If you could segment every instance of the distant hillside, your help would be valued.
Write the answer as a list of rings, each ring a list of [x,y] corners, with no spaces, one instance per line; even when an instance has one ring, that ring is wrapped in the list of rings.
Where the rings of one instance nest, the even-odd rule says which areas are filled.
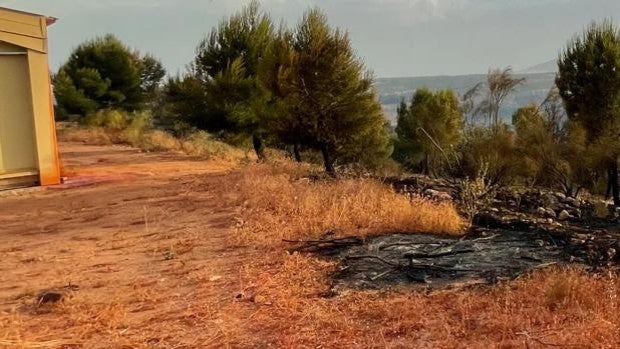
[[[396,123],[396,110],[398,105],[404,98],[408,103],[416,89],[426,87],[432,90],[437,90],[449,88],[455,90],[456,94],[462,95],[472,87],[486,79],[486,75],[465,75],[461,76],[410,77],[406,78],[383,78],[377,79],[376,83],[380,96],[380,100],[386,114],[390,117],[390,121],[394,124]],[[522,77],[526,79],[525,83],[517,88],[517,89],[508,99],[500,112],[502,116],[505,120],[510,120],[513,113],[520,107],[528,104],[532,102],[541,103],[545,98],[550,88],[554,85],[555,73],[540,73],[536,74],[515,74],[518,79]]]
[[[522,74],[531,74],[550,73],[554,73],[558,71],[558,67],[557,62],[556,60],[550,60],[550,61],[533,66],[517,72],[517,73]]]

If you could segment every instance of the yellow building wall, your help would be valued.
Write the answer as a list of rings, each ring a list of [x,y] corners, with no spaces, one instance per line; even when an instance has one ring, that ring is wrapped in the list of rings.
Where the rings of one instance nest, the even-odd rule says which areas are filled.
[[[28,57],[31,89],[32,93],[32,104],[34,115],[34,120],[36,139],[36,144],[38,159],[41,185],[51,185],[60,183],[60,174],[54,114],[52,99],[51,85],[47,55],[36,51],[28,51]]]
[[[0,41],[13,44],[22,47],[40,52],[47,52],[47,22],[45,17],[18,12],[0,8]]]
[[[60,175],[49,66],[47,54],[47,19],[42,16],[32,15],[0,8],[0,78],[0,131],[0,188],[9,180],[15,181],[15,173],[25,178],[37,174],[41,185],[51,185],[60,183]]]
[[[47,52],[45,40],[38,38],[29,37],[11,33],[5,32],[0,31],[0,41],[2,41],[14,44],[18,46],[26,48],[31,50],[35,50],[41,52]]]
[[[27,55],[0,55],[0,100],[0,175],[4,175],[34,171],[38,170],[38,164],[35,143],[35,126],[31,103]]]
[[[4,9],[0,9],[0,31],[3,31],[16,34],[23,36],[28,36],[32,37],[45,38],[46,24],[41,22],[42,16],[39,16],[12,10]]]
[[[14,45],[1,41],[0,42],[0,53],[27,53],[27,51],[25,48]]]

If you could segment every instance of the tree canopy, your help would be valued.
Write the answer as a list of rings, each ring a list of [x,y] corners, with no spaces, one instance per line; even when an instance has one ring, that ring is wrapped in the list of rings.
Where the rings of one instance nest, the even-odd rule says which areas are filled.
[[[558,60],[559,73],[556,79],[557,86],[566,106],[568,118],[583,128],[586,132],[588,144],[595,146],[601,162],[606,165],[608,177],[608,190],[612,192],[615,204],[620,206],[620,190],[618,182],[618,159],[620,155],[620,147],[618,143],[620,136],[620,30],[609,21],[605,21],[601,23],[593,23],[587,27],[583,33],[570,41]]]
[[[374,88],[372,75],[365,67],[363,63],[354,53],[347,33],[330,27],[324,13],[317,9],[307,11],[293,33],[290,53],[280,69],[280,86],[288,111],[285,115],[289,118],[288,124],[295,125],[294,130],[301,132],[299,140],[309,147],[318,150],[322,153],[324,165],[327,172],[334,173],[334,165],[338,160],[344,163],[351,162],[372,163],[388,157],[392,151],[386,127],[388,122],[384,117]]]
[[[298,159],[300,148],[322,152],[326,170],[332,174],[335,170],[335,164],[356,162],[372,164],[387,158],[391,151],[390,140],[386,129],[387,121],[383,116],[371,75],[353,51],[347,33],[330,27],[324,14],[318,10],[309,10],[294,31],[282,26],[276,29],[268,15],[261,10],[257,2],[252,2],[241,11],[225,19],[199,44],[196,57],[189,72],[182,77],[170,79],[167,93],[176,114],[180,114],[195,126],[222,133],[251,137],[259,159],[264,159],[263,142],[267,141],[276,146],[293,145]]]
[[[432,92],[427,89],[419,89],[414,93],[410,106],[403,101],[398,110],[398,123],[396,128],[397,140],[395,153],[397,160],[408,166],[421,169],[423,173],[436,173],[444,166],[449,165],[449,158],[454,152],[461,139],[463,124],[463,118],[458,98],[452,90],[447,90]]]
[[[194,115],[190,120],[198,126],[206,126],[213,131],[252,135],[254,147],[259,158],[264,159],[263,143],[264,131],[262,119],[269,110],[268,104],[272,98],[270,92],[261,82],[261,69],[265,61],[269,61],[270,48],[276,37],[274,26],[269,16],[261,10],[258,1],[253,1],[239,12],[225,19],[204,39],[200,43],[197,49],[197,55],[193,63],[192,75],[188,78],[201,83],[205,100],[209,107],[204,109],[202,116]]]
[[[113,35],[108,35],[82,43],[76,48],[54,78],[54,83],[59,112],[62,115],[78,114],[83,116],[102,108],[113,108],[131,111],[143,108],[148,98],[148,92],[153,90],[163,78],[165,71],[159,62],[151,56],[147,56],[143,59],[138,53],[131,50]]]

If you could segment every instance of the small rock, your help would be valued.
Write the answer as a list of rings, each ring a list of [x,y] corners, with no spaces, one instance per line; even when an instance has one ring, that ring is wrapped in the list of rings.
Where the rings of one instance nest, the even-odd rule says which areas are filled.
[[[424,195],[428,196],[433,197],[437,196],[439,193],[439,191],[432,189],[428,189],[424,191]]]
[[[567,198],[565,194],[558,192],[555,193],[556,198],[557,198],[562,201],[566,199]]]
[[[574,234],[574,237],[579,240],[583,242],[581,243],[585,243],[585,241],[590,239],[591,237],[590,235],[584,234]]]
[[[451,195],[447,193],[441,192],[440,193],[437,197],[437,199],[444,201],[452,201],[453,199]]]
[[[616,258],[617,254],[617,252],[615,248],[609,248],[607,252],[607,254],[609,259],[613,259]]]
[[[566,220],[572,218],[573,218],[567,210],[562,210],[558,216],[559,220]]]
[[[563,201],[564,203],[572,206],[577,208],[581,206],[581,205],[580,201],[572,197],[566,197]]]
[[[553,209],[546,209],[546,214],[548,217],[555,218],[557,217],[557,215]]]
[[[545,208],[541,207],[540,206],[537,210],[537,213],[542,216],[546,215],[547,214],[547,210]]]
[[[55,289],[50,289],[42,291],[37,297],[37,307],[45,304],[55,304],[64,301],[72,296],[74,292],[79,290],[80,286],[69,283],[68,285],[61,288]]]
[[[424,195],[431,197],[431,198],[443,201],[449,201],[453,200],[452,196],[449,194],[445,192],[441,192],[433,189],[428,189],[424,191]]]
[[[542,199],[545,205],[552,207],[557,205],[559,202],[556,196],[550,193],[542,195]]]
[[[53,291],[45,291],[38,295],[38,306],[40,306],[44,304],[52,304],[60,302],[63,298],[64,294],[59,292]]]

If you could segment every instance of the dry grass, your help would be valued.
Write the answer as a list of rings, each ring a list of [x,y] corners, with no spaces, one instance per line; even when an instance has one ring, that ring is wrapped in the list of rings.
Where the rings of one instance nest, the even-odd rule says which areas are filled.
[[[614,348],[620,344],[620,307],[618,301],[620,282],[617,274],[594,276],[578,269],[551,269],[491,288],[439,291],[431,293],[404,289],[381,291],[352,291],[330,298],[328,278],[335,266],[315,258],[296,254],[268,255],[261,263],[248,266],[245,271],[246,294],[251,295],[250,302],[237,304],[230,312],[238,312],[245,307],[251,307],[253,312],[252,321],[240,323],[245,327],[239,334],[239,342],[249,346],[268,344],[277,347],[310,347],[375,348],[503,348],[537,347]]]
[[[276,165],[255,165],[246,167],[235,190],[239,194],[237,203],[244,208],[243,217],[237,229],[236,242],[264,246],[276,244],[284,239],[294,240],[316,238],[329,231],[342,235],[366,236],[388,233],[411,233],[428,232],[440,234],[459,235],[463,230],[463,222],[451,203],[438,203],[419,198],[412,198],[398,194],[387,186],[373,179],[352,179],[311,181],[303,176],[308,174],[307,166],[281,162]]]
[[[620,343],[620,280],[617,274],[594,275],[576,268],[555,268],[542,271],[490,288],[426,291],[403,288],[379,291],[344,291],[337,295],[331,291],[330,278],[339,265],[312,256],[281,252],[280,239],[314,238],[331,229],[343,234],[370,235],[388,232],[434,232],[446,234],[459,234],[462,224],[452,206],[404,197],[369,179],[311,182],[302,178],[307,174],[307,168],[284,164],[276,167],[264,165],[246,168],[240,177],[237,189],[243,206],[234,243],[243,242],[260,248],[262,254],[244,268],[241,280],[244,291],[242,301],[226,306],[224,312],[228,314],[253,313],[250,321],[232,316],[227,322],[230,344],[241,347],[323,348],[508,348],[569,347],[582,348],[617,347]]]
[[[215,139],[206,132],[195,132],[184,138],[179,139],[164,131],[151,129],[137,122],[134,124],[130,124],[124,129],[94,126],[84,127],[68,124],[62,125],[59,129],[59,138],[63,141],[78,142],[90,145],[105,145],[120,144],[132,146],[150,152],[175,152],[210,160],[221,160],[233,162],[242,162],[250,160],[248,152],[234,147]]]
[[[161,291],[148,290],[154,285],[137,283],[130,297],[123,295],[96,298],[79,295],[63,303],[43,306],[39,308],[32,304],[25,304],[13,314],[0,316],[0,348],[137,348],[172,347],[171,343],[191,343],[199,337],[194,334],[188,334],[189,330],[176,322],[194,317],[196,322],[206,327],[211,319],[208,308],[213,304],[196,305],[175,295],[171,300]],[[203,330],[202,340],[214,335],[215,330]],[[174,332],[179,338],[170,338],[166,331]],[[191,303],[192,310],[187,310]]]
[[[114,144],[113,139],[110,134],[103,128],[90,128],[66,127],[66,126],[58,129],[59,137],[61,141],[74,142],[78,142],[83,143],[89,145],[109,145]]]
[[[452,206],[402,197],[374,180],[361,179],[309,181],[306,177],[312,168],[280,161],[276,166],[256,165],[215,177],[204,176],[163,182],[147,177],[143,183],[76,189],[47,200],[14,199],[1,217],[9,244],[0,253],[11,268],[7,285],[20,284],[20,276],[27,275],[28,284],[37,285],[15,311],[0,311],[0,347],[14,348],[432,348],[615,348],[620,346],[620,280],[615,272],[595,275],[574,268],[547,269],[495,287],[431,292],[407,289],[331,292],[330,275],[339,265],[310,256],[282,252],[281,238],[314,238],[330,228],[341,234],[372,235],[395,231],[413,232],[424,231],[458,234],[462,225]],[[34,307],[34,294],[42,287],[77,279],[83,288],[64,304],[40,309]],[[254,245],[254,249],[224,249],[234,204],[241,206],[234,241]],[[91,220],[92,211],[104,211],[106,219]],[[41,262],[23,262],[33,255],[43,257]],[[49,233],[32,235],[45,227],[51,229]],[[57,239],[41,245],[41,237]],[[70,220],[56,212],[71,212]],[[174,259],[164,258],[172,250]]]

